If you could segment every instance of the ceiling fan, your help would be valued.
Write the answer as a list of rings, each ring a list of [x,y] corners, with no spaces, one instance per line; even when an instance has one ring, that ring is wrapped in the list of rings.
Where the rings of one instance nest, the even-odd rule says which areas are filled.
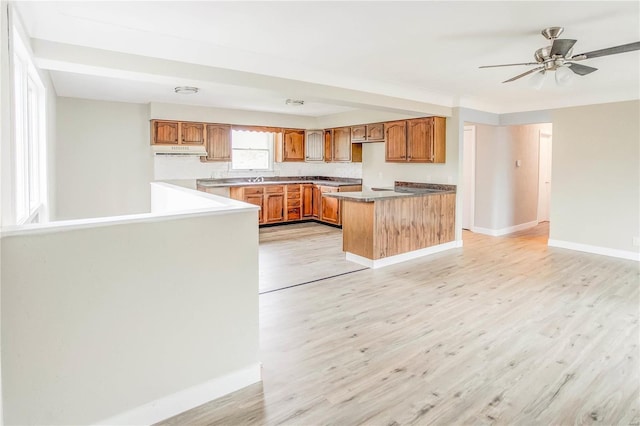
[[[597,70],[596,68],[576,63],[577,61],[627,52],[640,50],[640,42],[636,42],[618,46],[573,55],[573,47],[577,40],[571,39],[558,39],[564,29],[563,27],[550,27],[545,29],[541,33],[546,39],[551,41],[551,45],[540,48],[534,54],[535,62],[482,66],[478,68],[488,68],[510,66],[536,66],[536,67],[502,82],[504,83],[511,82],[533,73],[537,73],[532,78],[532,83],[536,88],[540,88],[548,71],[556,71],[556,82],[560,85],[565,85],[571,80],[573,73],[582,76],[589,74]]]

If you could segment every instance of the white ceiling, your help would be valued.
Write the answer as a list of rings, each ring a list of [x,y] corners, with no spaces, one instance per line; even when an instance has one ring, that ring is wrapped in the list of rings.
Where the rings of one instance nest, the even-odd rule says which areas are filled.
[[[110,2],[18,2],[17,7],[27,31],[32,38],[208,67],[211,76],[189,80],[205,89],[194,97],[174,95],[173,88],[184,83],[169,72],[162,79],[164,65],[147,71],[151,78],[132,77],[124,65],[113,64],[110,72],[97,71],[95,66],[81,66],[82,57],[93,60],[104,52],[84,49],[77,60],[43,61],[40,65],[50,68],[58,95],[135,102],[171,102],[276,112],[293,113],[283,105],[286,98],[298,97],[308,102],[294,114],[318,116],[367,107],[363,97],[344,91],[334,97],[327,86],[446,106],[464,106],[495,112],[521,111],[640,98],[640,52],[634,52],[582,61],[600,70],[589,75],[575,78],[571,87],[557,87],[550,78],[540,92],[529,88],[526,78],[505,85],[500,82],[524,71],[527,67],[477,69],[481,65],[532,61],[534,50],[547,44],[539,30],[549,26],[565,26],[564,38],[577,38],[576,53],[640,41],[640,3],[635,1],[540,2],[252,2],[114,1]],[[243,78],[215,81],[221,70],[235,72]],[[268,79],[252,84],[260,76],[279,77],[270,88]]]

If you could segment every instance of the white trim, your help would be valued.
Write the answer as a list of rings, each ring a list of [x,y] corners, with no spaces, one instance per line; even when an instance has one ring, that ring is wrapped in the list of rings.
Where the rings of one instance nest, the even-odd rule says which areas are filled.
[[[548,239],[548,246],[590,253],[625,259],[629,260],[640,261],[640,252],[635,252],[615,249],[572,242],[552,239]]]
[[[255,363],[246,368],[232,372],[223,376],[164,397],[96,423],[98,425],[150,425],[166,419],[210,401],[255,383],[261,381],[261,363]]]
[[[472,133],[473,137],[469,154],[471,158],[471,170],[469,171],[471,180],[471,187],[469,191],[470,198],[469,202],[470,206],[469,219],[469,230],[473,230],[475,223],[475,196],[476,174],[476,125],[465,125],[463,135],[463,157],[462,164],[464,167],[464,155],[467,154],[464,149],[465,144],[464,141],[464,136],[468,130]],[[461,192],[462,206],[463,210],[461,215],[464,216],[464,209],[468,207],[464,205],[466,201],[464,198],[465,188]],[[465,183],[465,171],[463,168],[462,179],[463,186]]]
[[[541,170],[543,166],[543,162],[548,160],[541,157],[542,138],[550,138],[549,147],[549,156],[552,157],[552,148],[553,144],[552,139],[552,134],[547,132],[539,131],[538,140],[538,186],[537,209],[537,217],[538,223],[545,221],[549,221],[550,217],[550,210],[545,218],[541,217],[540,211],[542,192],[541,190],[545,184],[543,177],[541,174]],[[549,198],[546,202],[548,211],[550,209],[550,193]],[[551,163],[546,166],[549,167],[549,172],[551,173],[552,164]],[[551,178],[549,183],[551,186]]]
[[[346,251],[346,260],[374,269],[399,263],[421,257],[433,254],[447,250],[462,247],[462,241],[460,240],[446,243],[392,256],[380,259],[372,260]]]
[[[527,229],[531,228],[537,225],[539,223],[536,221],[529,222],[500,229],[494,229],[478,227],[474,227],[471,231],[477,233],[493,236],[500,236]]]

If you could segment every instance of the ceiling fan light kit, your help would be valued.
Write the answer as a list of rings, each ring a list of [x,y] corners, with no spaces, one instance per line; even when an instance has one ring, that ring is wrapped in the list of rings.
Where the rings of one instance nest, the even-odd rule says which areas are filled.
[[[530,74],[534,73],[529,82],[531,86],[538,89],[542,86],[546,72],[555,71],[555,80],[558,85],[565,86],[571,83],[575,74],[582,76],[590,74],[598,69],[574,62],[587,59],[640,50],[640,41],[627,44],[574,55],[573,54],[573,47],[578,40],[572,39],[559,39],[560,34],[564,31],[564,27],[551,27],[543,29],[541,33],[547,40],[551,41],[551,45],[537,49],[534,53],[534,58],[536,62],[481,66],[478,68],[488,68],[510,66],[536,66],[536,67],[502,82],[505,83],[517,80]]]

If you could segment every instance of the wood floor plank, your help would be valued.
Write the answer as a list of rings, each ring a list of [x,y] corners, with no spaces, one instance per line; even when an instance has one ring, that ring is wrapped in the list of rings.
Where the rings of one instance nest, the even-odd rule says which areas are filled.
[[[497,238],[464,232],[464,247],[376,270],[366,270],[260,296],[262,382],[172,418],[160,424],[235,425],[439,425],[466,424],[501,425],[572,425],[577,424],[636,425],[640,423],[640,276],[639,263],[546,246],[548,225],[542,224],[532,229]],[[272,228],[261,234],[261,241],[275,242],[269,250],[283,254],[292,249],[312,266],[315,248],[309,237],[324,230],[311,227],[302,245],[295,230]],[[285,280],[286,265],[282,263],[269,272],[274,283],[278,280],[277,269]],[[296,260],[293,268],[303,268]]]

